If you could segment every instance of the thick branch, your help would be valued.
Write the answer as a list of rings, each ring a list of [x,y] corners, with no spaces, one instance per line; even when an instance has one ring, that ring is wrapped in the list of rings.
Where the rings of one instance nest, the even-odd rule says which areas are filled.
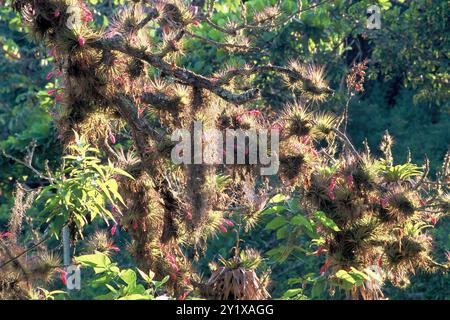
[[[170,108],[174,105],[176,105],[180,102],[180,98],[176,97],[169,97],[165,95],[160,93],[155,93],[147,92],[143,94],[141,98],[142,102],[146,103],[155,107],[158,109],[165,109]]]
[[[131,101],[126,95],[122,95],[118,94],[113,98],[113,102],[121,115],[131,127],[142,133],[142,137],[147,137],[154,140],[158,140],[162,139],[162,135],[158,131],[151,127],[148,123],[143,117],[139,117],[138,111]]]
[[[309,91],[320,94],[325,93],[329,94],[333,92],[330,88],[317,88],[310,79],[295,71],[284,67],[269,65],[264,65],[262,66],[246,67],[229,70],[226,74],[217,81],[216,85],[222,85],[227,84],[234,78],[238,76],[247,76],[261,72],[276,72],[281,74],[285,74],[291,78],[297,81],[301,81],[305,84]]]
[[[239,94],[234,93],[217,85],[216,81],[200,75],[186,69],[171,65],[159,57],[151,54],[144,50],[133,47],[123,41],[123,40],[120,36],[116,36],[108,39],[101,39],[91,43],[92,46],[104,50],[115,50],[147,62],[154,67],[167,74],[190,85],[209,90],[228,102],[236,104],[244,104],[260,97],[260,93],[258,89],[251,89],[243,93]]]

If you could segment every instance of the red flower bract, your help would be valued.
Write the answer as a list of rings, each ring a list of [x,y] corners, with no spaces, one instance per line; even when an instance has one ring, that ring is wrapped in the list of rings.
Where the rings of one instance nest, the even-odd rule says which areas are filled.
[[[80,46],[84,46],[86,42],[86,40],[84,39],[85,38],[81,36],[78,38],[78,42]]]
[[[230,220],[228,219],[224,219],[225,224],[226,224],[231,227],[234,227],[234,223]]]
[[[111,235],[114,236],[117,230],[118,225],[119,224],[115,223],[112,228],[111,231]]]
[[[180,269],[177,263],[175,258],[172,255],[168,254],[167,254],[166,258],[168,263],[172,269],[176,272],[178,272]]]
[[[219,228],[223,233],[227,233],[228,231],[228,230],[224,225],[220,225]]]
[[[67,273],[66,271],[61,269],[60,272],[60,278],[64,286],[67,286]]]
[[[437,219],[434,215],[432,218],[431,216],[431,223],[434,225],[436,225],[437,221]]]
[[[338,179],[334,176],[333,176],[330,181],[330,184],[328,188],[328,196],[331,200],[335,200],[336,198],[333,192],[336,186],[336,179]]]
[[[54,71],[52,71],[48,73],[46,77],[46,80],[50,80],[53,76],[54,75]]]
[[[116,138],[113,132],[111,131],[109,131],[108,134],[109,139],[113,145],[114,144],[116,143]]]
[[[0,234],[0,238],[5,237],[10,237],[14,235],[10,232],[6,232],[2,234]]]

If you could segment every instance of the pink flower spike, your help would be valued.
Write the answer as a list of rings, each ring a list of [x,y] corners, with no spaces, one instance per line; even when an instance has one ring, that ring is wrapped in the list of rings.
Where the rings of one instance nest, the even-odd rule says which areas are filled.
[[[190,293],[190,291],[188,291],[186,292],[177,299],[179,300],[185,300],[186,298]]]
[[[431,223],[434,225],[436,225],[437,221],[437,219],[434,215],[432,218],[431,216]]]
[[[93,17],[92,13],[85,3],[82,3],[83,16],[82,19],[83,22],[88,22],[93,21]]]
[[[115,144],[116,142],[116,138],[113,132],[110,130],[108,133],[109,140],[110,140],[112,144]]]
[[[167,261],[171,268],[176,272],[178,272],[180,269],[178,265],[177,264],[176,260],[172,255],[168,254],[167,255]]]
[[[116,252],[120,252],[120,248],[119,248],[116,246],[111,246],[108,248]]]
[[[49,55],[52,57],[55,57],[56,55],[56,50],[54,46],[50,51]]]
[[[322,248],[321,246],[316,252],[316,256],[320,256],[324,250],[323,246]]]
[[[140,116],[141,116],[145,109],[146,108],[138,108],[138,118],[140,118]]]
[[[111,235],[114,236],[117,230],[118,225],[116,222],[111,229]]]
[[[46,77],[46,80],[50,80],[53,76],[54,75],[54,71],[52,71],[48,73]]]
[[[336,186],[336,177],[332,177],[330,181],[330,184],[328,188],[328,196],[331,200],[335,200],[336,198],[333,192]]]
[[[224,233],[227,233],[228,231],[228,230],[225,226],[221,225],[219,226],[220,230]]]
[[[234,227],[234,223],[230,220],[228,219],[224,219],[225,224],[226,224],[230,227]]]
[[[6,232],[2,234],[1,233],[1,237],[5,237],[6,238],[11,237],[14,235],[10,232]]]
[[[249,114],[255,117],[261,116],[261,112],[259,110],[255,109],[248,111],[248,115]]]
[[[56,10],[54,14],[55,17],[59,17],[61,14],[61,12],[59,8],[57,9]]]
[[[188,220],[192,220],[193,217],[191,212],[189,210],[186,214]]]
[[[62,282],[64,285],[65,287],[67,284],[67,272],[61,269],[60,272],[60,278]]]
[[[57,91],[57,89],[53,89],[51,90],[50,90],[46,93],[51,96],[55,94]]]
[[[113,61],[113,65],[124,64],[126,63],[122,60],[118,59],[117,59]]]
[[[86,40],[84,39],[85,38],[81,36],[78,38],[78,42],[80,46],[84,46],[86,42]]]
[[[328,269],[329,266],[327,261],[320,269],[320,274],[324,274]]]
[[[60,77],[62,73],[62,71],[57,71],[57,73],[55,75],[56,78]]]

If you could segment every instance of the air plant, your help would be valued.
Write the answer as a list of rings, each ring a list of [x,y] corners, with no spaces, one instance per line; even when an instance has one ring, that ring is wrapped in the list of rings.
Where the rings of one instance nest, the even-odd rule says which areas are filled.
[[[256,251],[250,249],[242,251],[239,255],[227,260],[222,258],[220,261],[221,266],[211,265],[212,271],[212,275],[206,285],[207,294],[211,299],[226,300],[258,300],[267,299],[269,295],[266,288],[268,284],[267,279],[267,275],[263,275],[261,280],[255,271],[261,262],[261,257]]]

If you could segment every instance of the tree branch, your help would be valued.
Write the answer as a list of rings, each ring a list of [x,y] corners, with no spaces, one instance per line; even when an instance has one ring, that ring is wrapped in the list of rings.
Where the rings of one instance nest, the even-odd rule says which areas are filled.
[[[228,102],[236,104],[244,104],[256,99],[261,95],[258,89],[251,89],[240,94],[234,93],[217,85],[216,86],[216,81],[200,75],[180,67],[171,65],[158,56],[149,53],[144,50],[133,47],[123,41],[122,36],[115,36],[108,39],[100,39],[89,44],[96,48],[104,50],[115,50],[147,62],[152,66],[169,75],[190,85],[209,90]]]

